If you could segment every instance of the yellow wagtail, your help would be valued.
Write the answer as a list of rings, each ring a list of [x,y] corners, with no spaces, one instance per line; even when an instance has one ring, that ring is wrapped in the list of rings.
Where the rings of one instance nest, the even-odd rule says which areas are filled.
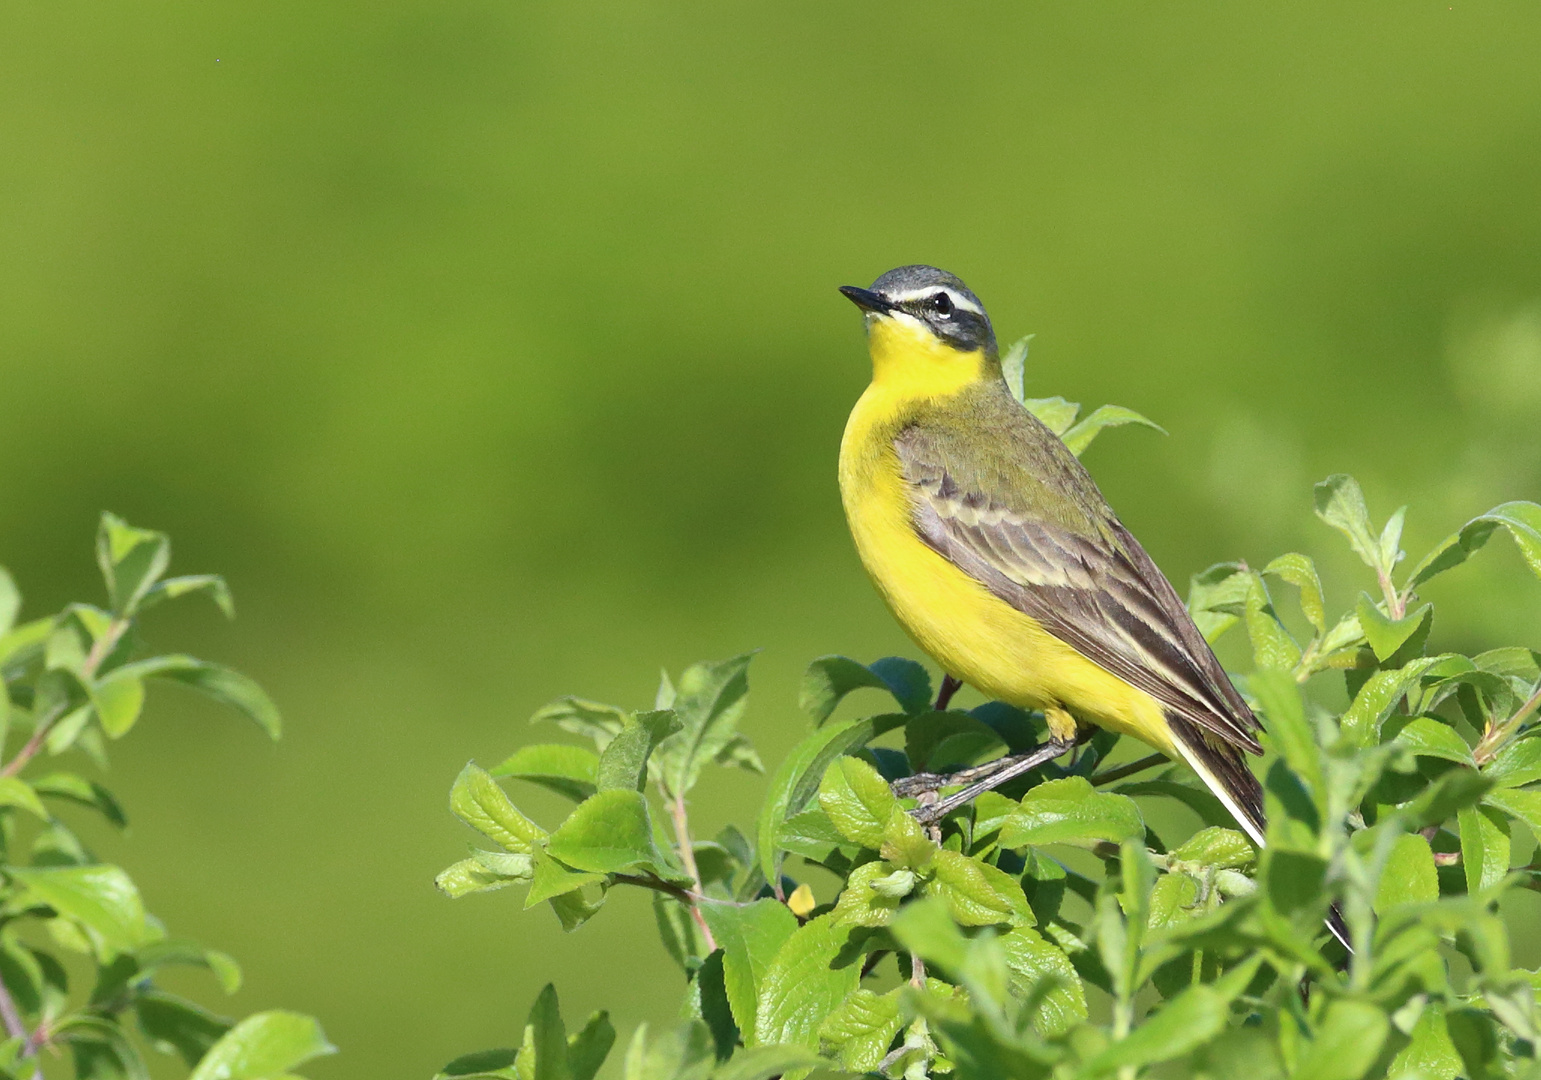
[[[1012,396],[1003,378],[993,329],[981,302],[957,277],[930,266],[905,266],[883,274],[869,289],[847,286],[840,290],[864,311],[874,376],[849,418],[842,442],[839,473],[843,502],[860,557],[884,599],[908,634],[953,677],[1000,701],[1044,712],[1050,737],[1039,750],[950,776],[923,776],[897,785],[902,795],[976,779],[980,782],[917,812],[932,822],[984,791],[1068,751],[1088,724],[1131,735],[1192,768],[1260,846],[1265,838],[1262,790],[1242,754],[1262,752],[1254,734],[1261,726],[1226,675],[1175,590],[1116,516],[1081,463],[1051,431]]]

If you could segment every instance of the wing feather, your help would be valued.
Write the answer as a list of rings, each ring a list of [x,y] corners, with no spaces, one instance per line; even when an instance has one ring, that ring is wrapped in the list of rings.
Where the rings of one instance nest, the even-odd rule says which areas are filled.
[[[1232,685],[1178,595],[1141,546],[1102,503],[1103,513],[1090,530],[1063,523],[992,496],[952,470],[924,433],[909,427],[893,443],[913,496],[912,522],[920,538],[930,547],[1092,661],[1159,701],[1164,707],[1223,743],[1259,754],[1261,748],[1253,734],[1260,725]],[[1054,463],[1075,473],[1081,466],[1072,459]]]

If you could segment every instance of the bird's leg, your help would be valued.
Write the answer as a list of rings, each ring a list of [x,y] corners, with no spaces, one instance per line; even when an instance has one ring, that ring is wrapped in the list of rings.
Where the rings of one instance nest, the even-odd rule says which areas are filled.
[[[897,797],[920,796],[921,805],[911,813],[923,824],[938,822],[952,810],[971,801],[983,792],[991,790],[1075,748],[1084,739],[1074,719],[1062,708],[1052,707],[1045,711],[1050,736],[1045,742],[1031,751],[998,759],[981,765],[945,774],[921,773],[898,779],[889,786]],[[967,785],[964,790],[941,800],[935,799],[935,793],[945,786]]]
[[[1030,752],[1000,759],[982,766],[941,777],[944,786],[962,782],[970,785],[963,790],[945,798],[916,808],[912,813],[919,822],[926,824],[939,821],[954,809],[970,802],[979,795],[1002,785],[1010,780],[1062,755],[1075,746],[1075,742],[1052,737]],[[907,780],[929,779],[936,774],[922,774]],[[902,779],[893,786],[904,784]]]
[[[963,685],[962,681],[944,672],[944,676],[933,707],[934,711],[940,712],[946,710],[953,696]]]

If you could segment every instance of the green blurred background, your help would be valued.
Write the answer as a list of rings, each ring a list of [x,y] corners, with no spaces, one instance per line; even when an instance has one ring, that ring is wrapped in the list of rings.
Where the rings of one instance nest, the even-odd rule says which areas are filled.
[[[426,1075],[457,1052],[512,1042],[538,986],[555,979],[570,1015],[610,1005],[621,1028],[671,1015],[680,987],[641,898],[622,894],[579,936],[507,893],[449,903],[430,884],[469,838],[445,810],[449,782],[469,757],[493,763],[526,739],[531,710],[565,692],[636,705],[650,700],[658,669],[762,646],[747,729],[773,763],[801,730],[795,679],[808,658],[835,650],[867,659],[908,648],[866,583],[844,532],[833,471],[843,419],[868,375],[858,316],[834,289],[915,260],[956,270],[987,300],[1003,340],[1034,331],[1028,392],[1139,408],[1172,431],[1108,434],[1087,460],[1126,520],[1177,582],[1211,562],[1298,547],[1327,556],[1330,602],[1348,604],[1361,584],[1310,511],[1310,483],[1333,470],[1359,475],[1378,518],[1406,501],[1413,554],[1492,503],[1541,493],[1541,10],[1522,4],[1127,5],[378,2],[374,4],[15,1],[0,38],[0,551],[37,613],[97,590],[90,543],[100,509],[173,533],[180,571],[225,571],[242,612],[234,625],[203,609],[157,616],[152,639],[245,668],[283,705],[290,730],[277,748],[213,708],[167,691],[117,754],[114,778],[135,827],[102,851],[128,866],[171,927],[237,954],[250,978],[230,1011],[284,1005],[318,1013],[343,1053],[308,1070],[324,1078]],[[1541,592],[1504,539],[1433,593],[1450,644],[1541,643]],[[711,774],[697,794],[698,832],[751,812],[762,780]]]

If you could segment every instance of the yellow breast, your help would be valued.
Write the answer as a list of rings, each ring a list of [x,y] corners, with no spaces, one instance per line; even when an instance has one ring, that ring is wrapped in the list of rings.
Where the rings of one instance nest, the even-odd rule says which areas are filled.
[[[1172,751],[1160,705],[1151,697],[1120,680],[1046,631],[1039,623],[998,598],[921,541],[911,525],[911,495],[892,444],[899,418],[915,395],[904,379],[883,378],[881,365],[877,377],[859,401],[848,422],[841,448],[840,484],[847,517],[862,562],[892,612],[915,643],[951,673],[991,697],[1025,708],[1064,708],[1077,717],[1119,732],[1131,734],[1164,751]]]

